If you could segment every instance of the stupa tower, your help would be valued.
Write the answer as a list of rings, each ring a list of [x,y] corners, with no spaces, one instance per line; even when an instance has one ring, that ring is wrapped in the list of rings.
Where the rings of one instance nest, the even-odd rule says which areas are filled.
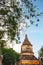
[[[25,37],[25,38],[23,43],[21,47],[21,51],[20,58],[18,64],[21,65],[39,65],[39,61],[34,55],[33,48],[32,50],[32,45],[28,39],[26,34]]]
[[[21,47],[21,55],[24,55],[22,56],[27,55],[27,56],[30,55],[34,55],[32,48],[32,44],[30,42],[27,37],[27,35],[26,35],[23,43]]]

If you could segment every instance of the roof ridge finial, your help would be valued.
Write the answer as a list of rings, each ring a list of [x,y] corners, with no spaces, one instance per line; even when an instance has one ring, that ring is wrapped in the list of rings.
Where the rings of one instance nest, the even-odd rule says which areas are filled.
[[[25,38],[27,38],[27,34],[26,33]]]

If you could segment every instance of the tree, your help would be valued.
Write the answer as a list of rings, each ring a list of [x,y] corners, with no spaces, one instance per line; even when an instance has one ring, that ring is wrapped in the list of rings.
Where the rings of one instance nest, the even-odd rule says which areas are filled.
[[[9,2],[8,0],[2,0],[0,1],[0,5],[1,7],[0,7],[0,27],[2,27],[2,29],[0,30],[0,32],[3,31],[4,33],[1,33],[2,36],[4,33],[7,33],[8,36],[8,40],[10,38],[10,39],[12,41],[12,40],[16,40],[16,42],[18,42],[18,40],[20,40],[19,33],[21,29],[20,27],[21,27],[21,23],[26,24],[26,28],[28,26],[27,22],[25,22],[25,18],[30,20],[30,22],[32,25],[35,22],[35,18],[37,20],[37,22],[39,22],[39,18],[38,17],[40,16],[40,13],[39,14],[36,11],[34,4],[32,0],[20,0],[20,2],[16,0],[10,0]],[[38,26],[38,24],[36,23],[36,26]],[[20,2],[22,2],[20,3]],[[41,14],[42,14],[42,13]],[[3,29],[3,30],[2,30]]]
[[[0,48],[2,48],[6,46],[5,41],[6,40],[0,40]]]
[[[2,55],[2,53],[1,49],[5,47],[6,45],[5,40],[0,40],[0,55]]]
[[[0,24],[3,29],[4,30],[0,30],[0,33],[2,31],[7,32],[8,38],[10,38],[12,41],[17,33],[17,39],[18,37],[18,22],[17,21],[20,16],[20,11],[21,11],[18,5],[18,3],[14,4],[16,3],[14,1],[10,1],[9,7],[8,4],[7,6],[5,1],[4,1],[3,0],[0,4],[1,4],[0,13],[0,21],[1,19]],[[2,32],[1,34],[3,34]],[[16,39],[16,38],[15,37],[15,39]]]
[[[40,64],[43,65],[43,45],[39,51],[40,60]]]
[[[19,56],[20,55],[11,48],[9,49],[5,48],[0,49],[2,50],[3,58],[3,65],[14,65],[16,61],[17,63],[18,60]]]

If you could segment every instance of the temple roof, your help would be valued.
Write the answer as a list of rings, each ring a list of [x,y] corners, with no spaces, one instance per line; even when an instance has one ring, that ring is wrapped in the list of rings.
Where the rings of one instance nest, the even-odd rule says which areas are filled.
[[[28,39],[27,35],[25,35],[25,37],[24,41],[22,45],[31,45],[32,47],[32,45]]]

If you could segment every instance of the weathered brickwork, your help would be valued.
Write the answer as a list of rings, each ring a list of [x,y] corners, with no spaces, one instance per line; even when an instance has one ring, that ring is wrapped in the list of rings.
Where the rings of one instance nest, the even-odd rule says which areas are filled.
[[[18,65],[39,65],[39,59],[37,59],[34,55],[33,48],[32,50],[32,45],[29,40],[28,41],[27,35],[26,35],[23,43],[21,47],[21,51],[19,61],[18,60]]]

